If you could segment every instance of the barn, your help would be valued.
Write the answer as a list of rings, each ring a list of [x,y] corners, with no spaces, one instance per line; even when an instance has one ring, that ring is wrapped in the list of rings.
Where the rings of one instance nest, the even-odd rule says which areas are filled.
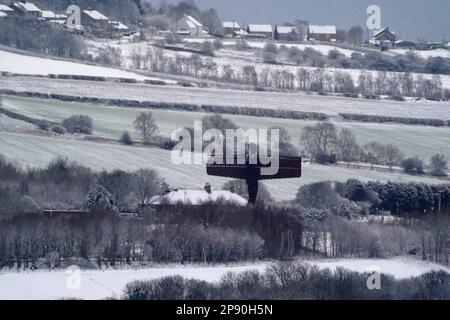
[[[322,41],[335,42],[337,39],[337,31],[336,26],[328,25],[309,25],[308,30],[308,40],[311,41]]]

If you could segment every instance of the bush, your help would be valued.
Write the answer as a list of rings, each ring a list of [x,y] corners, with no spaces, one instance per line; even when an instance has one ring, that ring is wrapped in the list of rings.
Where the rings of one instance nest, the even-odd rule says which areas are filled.
[[[448,165],[448,161],[446,157],[442,154],[435,154],[431,159],[430,167],[430,171],[431,175],[436,176],[447,176]]]
[[[93,122],[91,118],[89,116],[85,115],[75,115],[63,120],[62,124],[67,131],[71,133],[77,133],[92,134],[93,126]]]
[[[48,131],[50,129],[51,123],[49,121],[45,120],[38,120],[37,123],[38,128],[41,130]]]
[[[408,158],[403,161],[402,160],[401,167],[403,168],[405,173],[414,174],[424,174],[424,164],[422,160],[421,161],[418,157],[414,157],[412,158]]]
[[[66,132],[65,128],[61,125],[55,125],[51,127],[52,132],[53,132],[57,134],[61,134],[61,135],[66,133]]]
[[[128,131],[124,131],[126,132],[123,132],[119,139],[119,142],[126,145],[133,145],[134,143],[134,141]]]

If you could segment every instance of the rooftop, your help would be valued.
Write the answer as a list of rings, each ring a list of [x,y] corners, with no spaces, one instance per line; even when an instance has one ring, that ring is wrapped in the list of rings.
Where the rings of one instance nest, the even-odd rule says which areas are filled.
[[[109,20],[109,18],[104,15],[103,14],[96,10],[83,10],[84,13],[90,17],[95,20]]]
[[[188,21],[195,27],[203,27],[203,25],[197,20],[193,17],[189,15],[184,15],[184,19],[185,17],[186,21]],[[188,24],[189,26],[189,23]]]
[[[164,202],[172,204],[181,203],[186,204],[199,205],[203,203],[212,201],[213,202],[221,200],[235,203],[239,205],[243,206],[247,205],[247,200],[236,194],[229,191],[213,191],[209,193],[204,190],[176,190],[178,191],[173,191],[162,197],[161,197],[153,202],[158,203],[164,203]]]
[[[315,34],[336,34],[336,26],[328,25],[310,25],[309,28],[309,32]]]
[[[41,12],[41,11],[37,6],[30,2],[25,2],[17,1],[19,2],[14,2],[13,5],[24,10],[28,12]]]
[[[294,32],[296,29],[296,27],[286,26],[277,26],[277,32],[280,34],[288,34]]]
[[[0,11],[9,12],[11,12],[15,10],[6,5],[2,4],[0,4]]]
[[[240,29],[240,26],[237,22],[233,21],[223,21],[222,24],[224,28],[231,28]]]
[[[268,33],[273,31],[272,28],[273,27],[269,24],[249,24],[248,27],[250,31],[250,32],[257,33]]]

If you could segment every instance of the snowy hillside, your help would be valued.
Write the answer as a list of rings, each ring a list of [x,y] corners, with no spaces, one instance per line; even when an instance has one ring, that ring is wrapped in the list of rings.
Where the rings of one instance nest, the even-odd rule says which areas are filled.
[[[74,75],[95,76],[117,78],[122,78],[135,79],[139,81],[142,81],[150,78],[138,74],[111,68],[95,66],[79,63],[35,57],[0,50],[0,72],[8,72],[17,74],[38,75],[60,74],[67,75]]]

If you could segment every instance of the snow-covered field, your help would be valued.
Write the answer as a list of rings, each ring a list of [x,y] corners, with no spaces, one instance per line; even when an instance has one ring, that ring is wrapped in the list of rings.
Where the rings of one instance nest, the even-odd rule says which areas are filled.
[[[72,75],[95,76],[114,78],[124,78],[135,79],[139,81],[153,78],[147,77],[134,73],[112,68],[102,67],[67,61],[48,59],[20,54],[0,50],[0,71],[18,74],[33,75],[46,75],[53,74]]]
[[[79,96],[115,99],[128,99],[142,101],[149,101],[175,103],[187,103],[201,105],[205,104],[235,107],[249,107],[320,112],[335,116],[339,113],[351,113],[426,118],[450,119],[450,102],[435,102],[429,101],[401,102],[381,100],[356,99],[332,96],[311,95],[299,92],[293,93],[271,92],[262,92],[239,90],[230,90],[211,88],[189,88],[166,86],[155,86],[140,84],[122,84],[108,82],[83,81],[25,77],[0,77],[0,88],[18,91],[29,91],[45,93],[54,93]]]
[[[53,100],[7,96],[2,96],[4,108],[35,118],[59,122],[68,117],[75,114],[87,114],[94,120],[94,134],[104,137],[116,139],[126,130],[135,135],[133,123],[138,113],[149,110],[102,106],[92,104],[72,103]],[[370,141],[377,141],[381,143],[388,141],[399,146],[407,156],[419,156],[425,160],[429,159],[431,154],[442,152],[450,158],[450,127],[415,126],[396,124],[382,124],[345,121],[333,118],[332,120],[338,129],[345,128],[352,130],[360,144],[364,144]],[[225,116],[242,128],[269,128],[273,126],[280,126],[287,129],[292,138],[292,143],[298,146],[303,127],[310,125],[314,125],[316,121],[303,121],[287,119],[278,119],[258,117],[227,115]],[[193,127],[194,121],[202,119],[205,113],[153,109],[152,112],[155,118],[161,134],[169,138],[174,130],[184,127]],[[0,129],[2,121],[0,117]]]
[[[126,284],[134,280],[149,280],[165,276],[178,275],[188,278],[198,279],[210,282],[216,282],[225,274],[229,272],[237,273],[249,270],[254,270],[262,272],[269,266],[270,262],[251,265],[229,266],[162,266],[150,268],[133,270],[109,270],[105,271],[93,270],[86,270],[79,273],[80,278],[79,287],[74,279],[78,274],[66,271],[53,271],[9,272],[0,273],[0,300],[35,300],[39,299],[50,300],[64,298],[79,298],[89,300],[103,299],[109,297],[120,298]],[[377,259],[353,259],[306,261],[319,267],[334,270],[337,266],[361,273],[377,271],[391,275],[398,279],[402,279],[417,276],[430,271],[439,270],[450,272],[450,268],[409,258]]]
[[[66,157],[83,165],[90,167],[95,170],[110,169],[120,169],[128,171],[134,171],[140,168],[154,168],[164,177],[170,186],[189,189],[203,188],[206,183],[210,183],[214,189],[220,189],[228,179],[206,175],[206,166],[194,164],[176,165],[171,160],[171,152],[156,148],[136,147],[58,138],[37,136],[28,134],[1,132],[0,137],[0,153],[24,167],[40,167],[45,166],[53,159],[58,156]],[[448,181],[424,176],[415,176],[394,172],[382,172],[365,169],[354,169],[343,167],[304,164],[302,178],[296,179],[266,181],[266,186],[273,197],[278,200],[293,200],[300,186],[315,182],[328,180],[344,182],[351,178],[355,178],[364,181],[396,181],[401,182],[414,181],[432,184],[444,183]]]

